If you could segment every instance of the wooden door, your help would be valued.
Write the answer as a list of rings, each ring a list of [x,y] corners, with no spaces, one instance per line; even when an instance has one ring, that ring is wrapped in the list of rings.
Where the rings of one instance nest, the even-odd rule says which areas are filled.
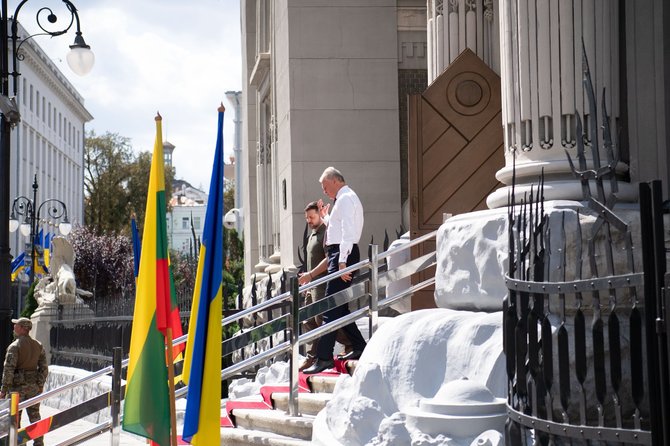
[[[458,214],[486,208],[486,196],[502,185],[495,179],[495,173],[504,166],[503,137],[501,114],[500,77],[468,48],[421,94],[409,96],[409,168],[410,234],[412,239],[440,228],[444,214]],[[435,307],[434,288],[413,294],[412,310]],[[414,258],[434,249],[434,245],[415,248],[412,254]],[[434,273],[434,269],[413,277],[413,284]]]

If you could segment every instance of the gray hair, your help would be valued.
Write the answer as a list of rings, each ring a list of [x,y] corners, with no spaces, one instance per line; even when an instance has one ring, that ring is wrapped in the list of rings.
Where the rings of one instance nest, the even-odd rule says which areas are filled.
[[[326,168],[320,177],[319,180],[320,184],[324,180],[326,179],[331,180],[335,179],[342,183],[346,183],[344,178],[340,171],[332,166],[331,166]]]

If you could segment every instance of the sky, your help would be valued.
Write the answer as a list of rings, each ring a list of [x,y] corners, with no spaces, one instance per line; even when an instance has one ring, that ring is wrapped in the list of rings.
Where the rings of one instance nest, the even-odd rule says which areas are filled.
[[[176,146],[173,157],[177,177],[207,191],[216,139],[218,105],[222,102],[226,108],[224,127],[224,148],[227,159],[233,153],[234,133],[234,110],[224,92],[241,90],[240,0],[71,0],[79,10],[82,34],[95,55],[95,65],[88,75],[81,77],[72,72],[65,61],[69,46],[74,42],[74,31],[59,37],[38,36],[34,38],[84,98],[84,105],[95,118],[85,127],[99,135],[110,132],[130,138],[135,152],[152,151],[155,138],[154,118],[157,111],[162,115],[163,138]],[[34,17],[37,7],[51,5],[59,18],[59,23],[66,19],[59,1],[26,2],[17,19],[32,33],[38,30]],[[11,12],[18,2],[10,2]]]

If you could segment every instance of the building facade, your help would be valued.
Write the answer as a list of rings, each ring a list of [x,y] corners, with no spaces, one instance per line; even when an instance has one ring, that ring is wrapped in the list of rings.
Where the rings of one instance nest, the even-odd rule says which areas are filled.
[[[325,168],[332,165],[341,170],[348,183],[359,195],[365,209],[365,225],[361,242],[363,254],[371,239],[382,242],[386,230],[391,235],[401,227],[403,201],[406,197],[402,149],[402,109],[408,90],[425,88],[426,39],[425,1],[367,0],[350,1],[242,0],[243,94],[242,160],[245,261],[245,278],[299,265],[297,252],[301,245],[305,226],[303,209],[308,202],[324,197],[317,179]]]
[[[24,57],[19,63],[19,72],[16,101],[21,114],[21,122],[13,129],[11,139],[11,176],[10,197],[26,196],[33,199],[32,187],[35,176],[39,185],[37,205],[50,198],[58,199],[66,203],[69,221],[74,225],[83,224],[84,208],[84,150],[85,124],[94,119],[85,107],[83,98],[33,39],[29,39],[22,45],[20,50]],[[14,257],[24,249],[25,238],[17,232],[9,236],[11,253]],[[40,224],[46,230],[58,232],[45,221]],[[27,36],[27,32],[21,28],[22,35]],[[41,217],[46,219],[44,209]]]

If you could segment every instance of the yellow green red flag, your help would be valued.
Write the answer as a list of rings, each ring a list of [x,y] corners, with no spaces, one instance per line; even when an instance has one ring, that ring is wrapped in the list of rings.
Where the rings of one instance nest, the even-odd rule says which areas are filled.
[[[166,206],[161,118],[156,116],[156,135],[150,174],[142,241],[142,252],[137,280],[136,295],[131,338],[123,423],[123,429],[150,439],[160,446],[168,446],[170,442],[170,420],[168,375],[165,357],[165,338],[161,331],[166,326],[172,299],[167,251]]]

